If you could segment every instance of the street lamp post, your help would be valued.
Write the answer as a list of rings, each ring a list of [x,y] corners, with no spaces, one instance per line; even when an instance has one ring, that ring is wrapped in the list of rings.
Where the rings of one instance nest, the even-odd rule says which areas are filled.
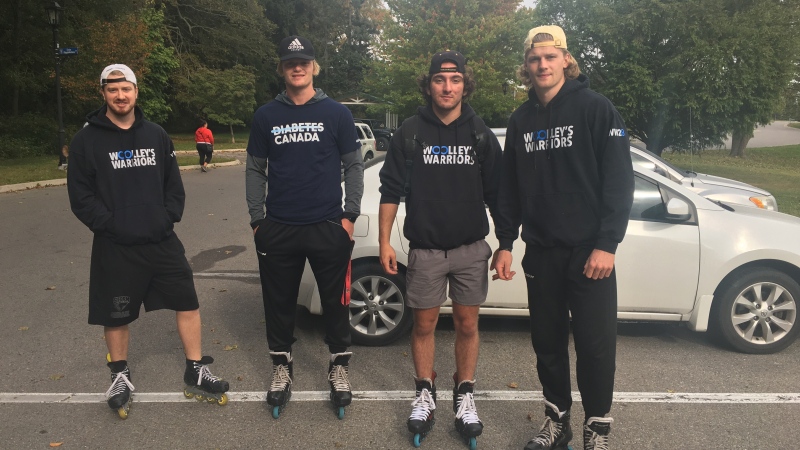
[[[55,59],[55,79],[57,103],[58,123],[59,127],[58,134],[58,145],[57,149],[59,156],[59,168],[64,169],[67,163],[63,148],[65,144],[65,132],[63,122],[63,117],[60,78],[60,63],[61,61],[58,38],[58,30],[64,8],[60,6],[58,2],[53,2],[53,5],[46,8],[48,15],[48,20],[53,30],[54,51]]]

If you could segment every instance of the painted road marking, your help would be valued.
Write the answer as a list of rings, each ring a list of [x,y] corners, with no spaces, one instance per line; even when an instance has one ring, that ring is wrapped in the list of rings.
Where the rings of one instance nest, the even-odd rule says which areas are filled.
[[[645,392],[615,392],[614,403],[679,403],[702,404],[785,404],[800,403],[800,393],[757,393],[753,394],[733,393],[683,393]],[[0,404],[7,403],[104,403],[106,399],[103,393],[0,393]],[[541,391],[498,391],[480,391],[475,394],[475,399],[481,401],[542,401],[543,396]],[[353,391],[354,400],[369,401],[413,401],[413,393],[409,391]],[[134,401],[148,403],[165,403],[190,402],[195,400],[185,398],[182,392],[154,392],[152,393],[134,393]],[[254,402],[265,402],[267,393],[261,390],[251,392],[228,392],[229,401]],[[292,401],[329,401],[329,391],[297,391],[292,393]],[[442,391],[438,393],[438,398],[445,401],[452,400],[452,393]],[[580,402],[580,394],[573,391],[573,399]]]

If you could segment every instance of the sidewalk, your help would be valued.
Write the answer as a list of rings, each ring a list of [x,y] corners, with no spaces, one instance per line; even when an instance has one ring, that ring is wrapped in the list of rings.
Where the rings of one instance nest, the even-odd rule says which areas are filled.
[[[66,177],[60,179],[46,180],[0,186],[0,194],[3,193],[19,191],[55,186],[61,186],[66,185]],[[238,165],[243,163],[238,160],[221,163],[210,163],[209,166],[213,168]],[[245,151],[245,149],[228,149],[224,150],[215,150],[214,153],[240,153]],[[181,171],[196,170],[200,170],[200,164],[179,167]],[[187,150],[185,151],[176,151],[177,154],[193,154],[197,151]]]

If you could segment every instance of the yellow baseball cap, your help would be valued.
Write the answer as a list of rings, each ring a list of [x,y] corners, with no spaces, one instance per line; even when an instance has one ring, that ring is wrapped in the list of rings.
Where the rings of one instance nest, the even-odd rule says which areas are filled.
[[[529,31],[524,43],[525,51],[535,47],[541,47],[552,46],[563,49],[567,49],[567,43],[565,33],[561,27],[554,25],[547,25],[533,28]],[[548,34],[552,36],[552,40],[534,43],[533,41],[534,37],[539,34]]]

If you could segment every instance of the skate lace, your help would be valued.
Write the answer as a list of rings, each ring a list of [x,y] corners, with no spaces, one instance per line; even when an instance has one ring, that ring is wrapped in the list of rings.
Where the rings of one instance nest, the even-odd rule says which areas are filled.
[[[480,422],[477,414],[476,407],[472,393],[466,393],[464,394],[459,394],[460,402],[458,410],[456,414],[456,419],[461,419],[465,424],[478,423]]]
[[[609,441],[608,436],[598,434],[593,431],[589,430],[588,432],[592,434],[588,441],[590,445],[586,447],[594,450],[609,450]]]
[[[546,417],[545,421],[540,431],[531,441],[532,442],[545,446],[552,445],[557,435],[561,432],[563,425],[560,423],[553,421],[550,417]]]
[[[348,370],[347,366],[339,365],[334,365],[331,370],[329,374],[328,380],[333,383],[334,390],[339,391],[350,391],[351,387],[348,376]]]
[[[107,399],[124,392],[126,384],[130,391],[136,390],[129,380],[125,372],[118,372],[113,380],[111,385],[105,394]]]
[[[412,420],[427,420],[431,411],[436,409],[435,402],[429,390],[427,389],[422,389],[419,396],[412,402],[412,412],[410,418]]]
[[[210,382],[216,382],[221,380],[221,378],[213,375],[209,370],[207,365],[195,365],[195,367],[198,371],[198,377],[197,386],[201,385],[202,380],[204,379]]]
[[[287,384],[291,384],[291,380],[288,369],[288,365],[278,364],[273,367],[273,377],[270,390],[275,391],[283,390]]]

